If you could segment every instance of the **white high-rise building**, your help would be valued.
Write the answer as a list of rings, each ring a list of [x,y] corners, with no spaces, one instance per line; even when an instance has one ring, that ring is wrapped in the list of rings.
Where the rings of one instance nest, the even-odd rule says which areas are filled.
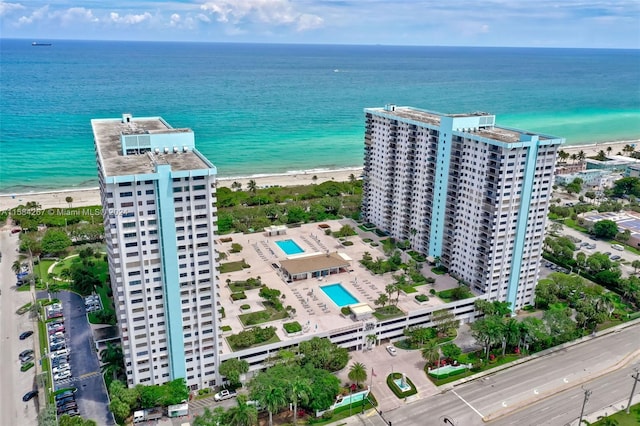
[[[214,236],[217,229],[216,196],[216,168],[195,148],[194,133],[189,129],[174,129],[160,117],[137,118],[125,113],[121,119],[92,119],[100,185],[110,277],[118,323],[121,330],[128,386],[161,384],[182,377],[191,389],[207,388],[220,380],[217,371],[219,355],[219,309]]]
[[[489,300],[509,301],[513,310],[532,302],[533,291],[537,281],[548,209],[552,190],[557,150],[565,139],[495,125],[495,116],[485,113],[459,114],[444,114],[407,107],[388,105],[383,108],[366,109],[364,186],[362,212],[365,219],[399,240],[408,240],[414,249],[440,261],[455,276],[477,292],[489,294]]]

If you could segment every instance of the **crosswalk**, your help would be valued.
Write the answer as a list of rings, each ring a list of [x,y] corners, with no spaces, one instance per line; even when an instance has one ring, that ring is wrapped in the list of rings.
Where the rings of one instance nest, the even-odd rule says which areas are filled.
[[[59,385],[65,385],[74,383],[78,382],[97,376],[101,374],[98,370],[97,372],[93,372],[82,375],[78,377],[72,377],[65,379],[57,381],[56,380],[56,385],[60,388],[62,387]]]

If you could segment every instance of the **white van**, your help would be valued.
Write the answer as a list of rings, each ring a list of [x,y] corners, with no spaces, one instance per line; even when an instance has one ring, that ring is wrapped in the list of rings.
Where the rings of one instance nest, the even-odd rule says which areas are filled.
[[[616,244],[612,244],[611,247],[616,250],[623,251],[624,251],[624,247],[622,245]]]

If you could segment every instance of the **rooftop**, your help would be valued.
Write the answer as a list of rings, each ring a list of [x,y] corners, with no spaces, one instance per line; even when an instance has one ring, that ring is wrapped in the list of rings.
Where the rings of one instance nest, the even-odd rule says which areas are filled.
[[[484,138],[509,143],[517,143],[523,140],[522,136],[526,135],[530,136],[537,135],[539,140],[560,139],[553,136],[532,133],[522,130],[495,126],[495,115],[480,111],[460,114],[447,114],[424,110],[411,107],[390,105],[380,108],[367,108],[368,111],[397,117],[404,120],[408,120],[433,126],[440,127],[443,116],[454,120],[454,131],[462,132]]]
[[[173,171],[182,170],[190,170],[209,169],[215,167],[193,147],[193,131],[185,128],[174,129],[160,117],[130,118],[124,119],[95,119],[91,121],[98,155],[106,176],[115,176],[156,173],[156,165],[169,165]],[[140,150],[135,153],[123,154],[123,137],[137,137],[148,142],[152,137],[156,144],[161,143],[167,145],[162,148]]]

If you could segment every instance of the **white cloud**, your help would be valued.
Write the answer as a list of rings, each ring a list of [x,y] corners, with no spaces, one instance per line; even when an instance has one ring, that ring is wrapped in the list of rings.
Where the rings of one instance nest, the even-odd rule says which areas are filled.
[[[21,16],[18,20],[18,25],[28,25],[33,23],[37,21],[40,21],[46,18],[49,8],[48,6],[43,6],[43,7],[36,9],[28,16]]]
[[[209,1],[201,5],[201,10],[216,16],[217,21],[223,23],[229,23],[237,26],[246,23],[257,23],[271,25],[293,25],[300,31],[318,28],[323,26],[324,21],[320,16],[304,13],[298,10],[294,7],[294,3],[288,0],[216,0]]]
[[[181,17],[179,14],[175,13],[171,15],[170,20],[170,26],[177,26],[181,21]]]
[[[146,12],[142,14],[129,14],[121,16],[116,12],[111,12],[109,16],[111,21],[115,23],[129,25],[133,25],[138,24],[151,19],[152,17],[150,13]]]
[[[94,16],[92,10],[81,7],[77,7],[60,11],[50,14],[50,18],[59,19],[63,25],[67,25],[72,24],[86,22],[99,22],[98,18]]]
[[[0,16],[3,16],[11,13],[17,11],[23,10],[26,8],[22,4],[16,3],[0,2]]]

